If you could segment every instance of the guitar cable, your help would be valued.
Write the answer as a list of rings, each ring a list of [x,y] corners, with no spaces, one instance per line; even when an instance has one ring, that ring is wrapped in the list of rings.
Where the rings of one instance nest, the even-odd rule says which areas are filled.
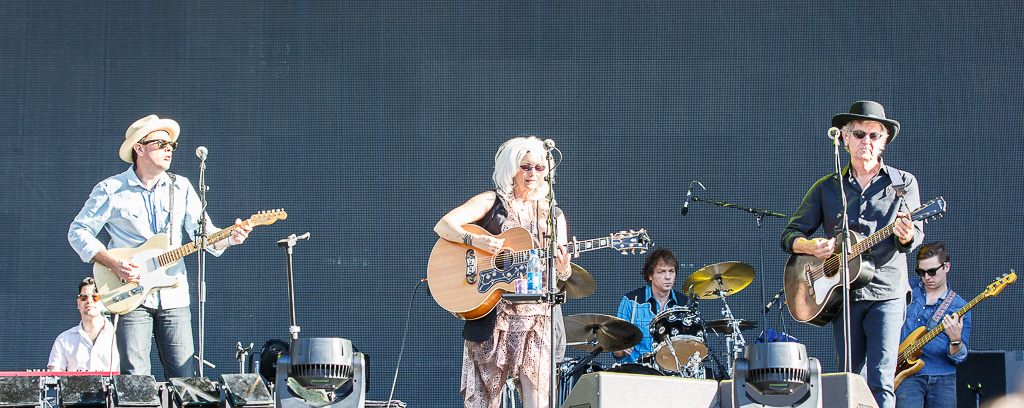
[[[394,393],[400,369],[401,361],[403,356],[410,324],[411,320],[411,314],[417,291],[421,284],[427,282],[426,278],[419,281],[414,288],[410,301],[406,320],[402,338],[400,350],[396,364],[393,380],[388,398],[386,407],[390,408],[392,405]]]

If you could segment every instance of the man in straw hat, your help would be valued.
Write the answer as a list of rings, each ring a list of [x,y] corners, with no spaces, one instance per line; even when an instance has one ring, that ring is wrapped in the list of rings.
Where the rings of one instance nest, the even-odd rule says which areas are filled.
[[[182,228],[194,241],[202,211],[198,195],[189,181],[185,177],[168,173],[180,128],[174,120],[149,115],[133,123],[127,130],[118,157],[132,165],[124,172],[106,179],[97,184],[71,225],[68,234],[69,242],[84,262],[98,262],[129,282],[139,282],[139,265],[130,259],[120,259],[106,249],[138,247],[155,234],[166,233],[172,248],[182,245]],[[120,317],[115,328],[122,372],[127,374],[150,375],[151,336],[155,338],[166,378],[194,376],[194,365],[189,292],[184,262],[177,262],[167,269],[167,275],[181,275],[180,285],[156,291],[149,295],[140,307]],[[243,243],[252,227],[240,224],[229,237],[205,247],[211,254],[218,256],[229,246]],[[95,236],[104,228],[111,238],[106,248]],[[218,231],[206,217],[207,233]]]
[[[918,183],[913,175],[884,164],[880,156],[885,147],[898,135],[899,123],[886,117],[883,106],[875,101],[857,101],[851,107],[849,113],[839,113],[832,118],[832,125],[841,130],[840,138],[850,156],[850,162],[842,171],[842,181],[848,202],[849,230],[867,236],[895,222],[893,237],[877,244],[861,257],[861,270],[873,270],[874,276],[866,286],[851,292],[850,316],[851,328],[850,337],[852,371],[865,376],[874,396],[881,408],[895,407],[894,380],[901,331],[909,289],[906,253],[921,243],[923,237],[922,222],[911,222],[906,216],[920,205]],[[782,234],[781,245],[786,252],[812,255],[822,259],[828,259],[840,244],[835,237],[841,227],[842,206],[838,180],[830,173],[816,182],[807,193]],[[832,321],[839,364],[845,366],[843,349],[846,337],[841,318]],[[823,226],[824,237],[810,238],[818,228]]]

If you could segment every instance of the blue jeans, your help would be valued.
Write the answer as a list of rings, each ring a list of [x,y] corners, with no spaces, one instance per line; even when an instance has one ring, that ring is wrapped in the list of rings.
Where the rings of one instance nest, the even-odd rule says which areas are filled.
[[[896,391],[896,408],[953,408],[957,405],[956,386],[956,374],[944,375],[913,375],[903,380],[900,386]]]
[[[150,357],[152,348],[151,337],[156,340],[160,361],[163,367],[165,379],[180,377],[194,377],[194,366],[193,357],[194,349],[191,322],[191,316],[189,307],[165,309],[154,309],[139,307],[133,311],[119,317],[117,325],[117,343],[121,364],[121,372],[125,374],[142,375],[151,375]]]
[[[906,302],[903,298],[881,301],[853,301],[850,308],[851,336],[851,371],[865,377],[874,397],[880,408],[896,408],[894,391],[895,375],[901,332],[905,317]],[[844,368],[842,315],[838,315],[832,323],[834,331],[838,362],[840,369]]]

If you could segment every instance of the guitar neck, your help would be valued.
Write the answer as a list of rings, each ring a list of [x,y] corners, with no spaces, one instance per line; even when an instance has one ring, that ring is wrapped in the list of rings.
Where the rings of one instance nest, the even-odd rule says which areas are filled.
[[[877,231],[866,238],[858,242],[852,246],[851,257],[855,257],[861,254],[880,242],[892,236],[894,228],[896,222],[888,225]]]
[[[568,244],[566,249],[569,255],[610,247],[612,244],[612,239],[609,237],[602,237],[589,240],[572,242]],[[513,263],[524,263],[528,261],[531,250],[516,251],[513,255]],[[550,258],[550,250],[547,248],[536,248],[539,258],[543,260]]]
[[[161,267],[172,264],[176,262],[182,258],[195,252],[199,249],[199,241],[194,241],[156,257]],[[221,230],[209,235],[207,239],[208,245],[210,245],[223,239],[228,237],[234,229],[238,227],[237,225],[231,225],[233,226]]]
[[[900,361],[904,361],[908,360],[910,356],[921,350],[924,346],[937,336],[944,331],[944,325],[939,324],[909,346],[899,357]],[[980,294],[957,311],[956,314],[960,317],[964,316],[968,311],[988,296],[987,292]]]

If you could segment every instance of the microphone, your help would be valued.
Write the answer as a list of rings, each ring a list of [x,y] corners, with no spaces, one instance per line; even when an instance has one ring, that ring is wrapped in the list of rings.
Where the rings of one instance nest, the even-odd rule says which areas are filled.
[[[544,149],[547,151],[552,151],[555,147],[555,142],[551,139],[545,139],[543,142]]]
[[[834,140],[841,135],[841,130],[835,127],[830,127],[827,132],[828,136],[829,139]]]
[[[693,186],[695,184],[699,185],[705,190],[707,189],[700,182],[695,180],[691,182],[688,189],[683,207],[681,209],[681,215],[685,216],[688,212],[688,205],[691,200],[692,196]]]
[[[785,288],[781,288],[774,296],[766,305],[765,310],[764,308],[764,313],[767,314],[771,308],[780,298],[780,297],[784,292]]]
[[[198,146],[195,152],[196,156],[202,160],[205,160],[208,154],[208,149],[204,146]]]

